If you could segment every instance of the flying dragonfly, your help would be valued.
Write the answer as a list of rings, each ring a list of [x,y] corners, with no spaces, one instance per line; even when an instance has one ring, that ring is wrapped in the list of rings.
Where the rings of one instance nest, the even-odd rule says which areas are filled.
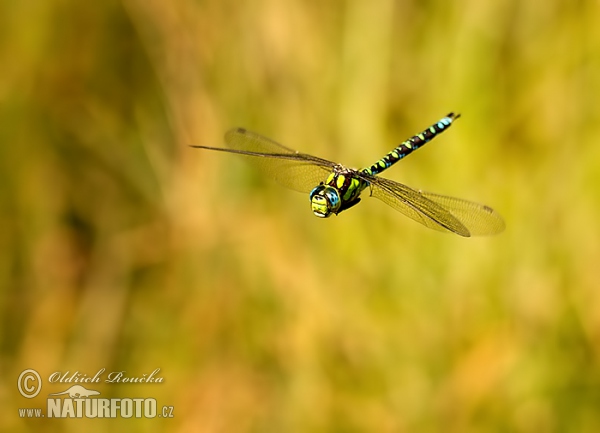
[[[353,169],[332,161],[290,149],[270,139],[242,128],[235,128],[224,134],[228,148],[223,148],[195,145],[190,147],[233,153],[243,156],[260,171],[284,186],[297,191],[308,193],[314,215],[323,218],[338,214],[361,202],[361,194],[368,189],[371,196],[377,198],[406,216],[432,229],[455,233],[464,237],[495,234],[504,230],[505,225],[501,216],[490,207],[461,199],[417,190],[378,175],[449,128],[461,115],[450,113],[420,133],[404,141],[375,163],[362,169]]]

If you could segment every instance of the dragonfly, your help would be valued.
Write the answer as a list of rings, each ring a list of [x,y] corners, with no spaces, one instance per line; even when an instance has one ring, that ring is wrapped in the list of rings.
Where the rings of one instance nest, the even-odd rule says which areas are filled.
[[[225,135],[226,148],[195,145],[191,147],[237,154],[245,158],[262,173],[288,188],[308,194],[314,215],[323,219],[338,214],[361,202],[361,194],[367,190],[373,196],[415,221],[431,229],[453,233],[465,237],[496,234],[504,230],[505,224],[501,216],[489,206],[461,199],[414,189],[403,184],[378,175],[449,128],[461,114],[450,113],[420,133],[404,141],[375,163],[362,169],[353,169],[332,161],[288,148],[266,137],[239,127],[229,130]]]

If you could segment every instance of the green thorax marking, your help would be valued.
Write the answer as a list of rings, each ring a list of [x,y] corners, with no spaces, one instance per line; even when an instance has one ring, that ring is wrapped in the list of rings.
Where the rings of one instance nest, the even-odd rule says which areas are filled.
[[[367,183],[358,177],[350,171],[335,171],[329,175],[325,183],[337,189],[343,202],[350,202],[355,200],[366,187]]]

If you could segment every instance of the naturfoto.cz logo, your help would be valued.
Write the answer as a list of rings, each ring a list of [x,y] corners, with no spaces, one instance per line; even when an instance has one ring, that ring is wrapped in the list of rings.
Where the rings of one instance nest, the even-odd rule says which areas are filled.
[[[163,383],[164,379],[158,375],[161,369],[157,368],[149,374],[145,373],[139,376],[128,376],[125,371],[112,372],[107,374],[105,369],[101,369],[93,375],[88,375],[77,371],[73,373],[68,372],[64,373],[56,372],[51,374],[48,379],[48,383],[63,383],[72,385],[61,391],[48,394],[46,411],[40,408],[19,408],[19,416],[23,418],[133,418],[173,418],[173,406],[159,406],[155,398],[102,398],[100,391],[80,385],[80,383],[88,384],[109,383]],[[21,373],[18,380],[18,388],[21,395],[27,398],[33,398],[40,393],[42,386],[41,376],[34,369],[28,369]]]

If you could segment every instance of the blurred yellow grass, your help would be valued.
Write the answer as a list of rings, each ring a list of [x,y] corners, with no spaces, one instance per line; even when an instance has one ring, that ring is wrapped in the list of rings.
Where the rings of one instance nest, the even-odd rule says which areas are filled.
[[[597,432],[600,428],[600,301],[597,266],[600,259],[600,150],[600,35],[597,3],[544,3],[348,2],[344,3],[191,1],[173,3],[126,0],[93,4],[54,0],[38,4],[7,2],[1,6],[0,150],[1,289],[0,429],[10,431],[105,431],[116,426],[134,431],[274,432],[315,431],[439,432],[500,431]],[[454,109],[464,116],[447,132],[385,174],[414,187],[483,202],[495,208],[506,218],[507,232],[493,238],[463,239],[428,231],[369,197],[351,211],[325,221],[312,217],[307,198],[271,183],[231,156],[190,149],[187,144],[223,145],[222,135],[229,127],[244,126],[297,149],[358,167],[372,163],[392,147]],[[33,401],[19,396],[16,379],[25,368],[35,368],[44,378],[56,371],[126,370],[136,375],[159,368],[165,384],[98,386],[106,398],[151,397],[176,408],[174,420],[20,419],[16,408],[43,406],[48,393],[63,390],[49,384]]]

